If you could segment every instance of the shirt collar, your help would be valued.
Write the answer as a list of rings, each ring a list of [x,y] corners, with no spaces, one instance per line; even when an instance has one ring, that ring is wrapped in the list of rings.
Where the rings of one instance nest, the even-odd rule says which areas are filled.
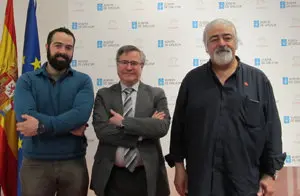
[[[35,73],[37,75],[43,75],[49,77],[49,75],[46,69],[47,63],[48,62],[45,62],[40,69],[36,70]],[[76,71],[74,69],[70,68],[68,68],[65,74],[66,75],[74,75],[72,74]]]
[[[121,82],[120,81],[121,89],[122,93],[124,90],[124,89],[129,88],[133,88],[137,93],[138,89],[140,82],[135,83],[134,85],[130,87],[128,86],[127,86]]]
[[[237,59],[238,63],[238,65],[234,73],[233,74],[233,75],[237,73],[238,73],[241,68],[242,63],[240,62],[240,58],[237,56],[234,57]],[[212,69],[212,65],[211,58],[208,63],[209,69],[211,72],[211,73],[215,74],[213,70]]]

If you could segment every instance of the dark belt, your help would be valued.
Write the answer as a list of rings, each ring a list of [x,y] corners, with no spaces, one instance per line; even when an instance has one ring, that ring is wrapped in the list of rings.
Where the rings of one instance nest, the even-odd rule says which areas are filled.
[[[120,167],[116,165],[114,165],[113,169],[122,170],[130,171],[125,167]],[[145,169],[144,165],[139,165],[137,166],[136,166],[134,171],[140,170],[144,170]]]

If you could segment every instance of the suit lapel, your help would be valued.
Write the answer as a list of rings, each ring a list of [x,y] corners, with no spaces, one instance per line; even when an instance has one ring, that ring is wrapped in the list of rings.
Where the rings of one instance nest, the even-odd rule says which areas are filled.
[[[147,91],[146,90],[146,86],[141,82],[140,82],[137,94],[136,103],[135,112],[135,116],[138,117],[142,117],[145,112],[145,110],[149,104],[149,100],[146,98],[149,96],[146,96]]]
[[[122,98],[121,87],[120,83],[116,84],[112,89],[112,102],[113,110],[118,113],[122,115],[123,115],[123,109]]]

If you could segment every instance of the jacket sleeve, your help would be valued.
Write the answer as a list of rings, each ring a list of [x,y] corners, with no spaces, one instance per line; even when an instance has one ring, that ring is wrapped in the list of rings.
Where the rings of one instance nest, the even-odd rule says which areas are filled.
[[[109,101],[108,98],[109,97],[109,99],[116,99],[108,95],[106,99],[104,94],[108,94],[109,89],[107,88],[101,88],[97,93],[95,100],[94,108],[93,113],[93,124],[95,132],[96,135],[100,142],[106,144],[110,145],[128,147],[132,147],[136,146],[136,141],[137,143],[138,137],[136,136],[127,136],[122,129],[119,128],[112,124],[109,124],[108,122],[111,116],[110,111]]]
[[[267,137],[262,155],[260,159],[261,165],[260,169],[262,174],[267,174],[271,176],[275,174],[277,170],[279,170],[283,167],[286,156],[286,154],[282,152],[282,142],[281,125],[272,88],[272,87],[269,81],[266,81],[266,88],[265,93],[266,100],[264,110],[266,124],[265,128],[266,128]]]
[[[92,83],[90,77],[87,76],[77,94],[74,100],[72,109],[66,112],[56,116],[51,116],[41,113],[37,111],[37,107],[31,91],[31,81],[27,74],[23,74],[18,80],[16,85],[14,102],[17,119],[18,122],[22,121],[21,114],[27,114],[37,119],[44,125],[47,132],[51,132],[54,134],[60,134],[67,133],[85,124],[88,120],[90,116],[92,109],[94,100],[93,89]]]
[[[186,158],[185,151],[184,137],[185,121],[186,118],[185,114],[188,96],[187,83],[185,78],[182,83],[180,87],[176,102],[171,129],[170,144],[169,154],[165,156],[165,158],[170,167],[174,166],[176,162],[182,162]]]
[[[155,119],[151,116],[144,118],[135,117],[133,118],[128,117],[123,120],[124,128],[124,133],[128,135],[132,135],[141,136],[146,139],[157,139],[162,137],[166,135],[168,131],[170,123],[170,116],[168,106],[167,99],[163,90],[164,89],[158,88],[153,88],[154,98],[154,105],[155,109],[159,112],[164,112],[166,115],[164,119],[163,120]]]

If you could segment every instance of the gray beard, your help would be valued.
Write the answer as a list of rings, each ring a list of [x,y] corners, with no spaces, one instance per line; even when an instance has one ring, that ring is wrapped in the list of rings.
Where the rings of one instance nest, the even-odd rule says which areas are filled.
[[[216,51],[214,54],[214,59],[213,59],[216,64],[219,65],[226,65],[230,63],[233,59],[232,51],[228,52],[222,52],[218,53]]]

